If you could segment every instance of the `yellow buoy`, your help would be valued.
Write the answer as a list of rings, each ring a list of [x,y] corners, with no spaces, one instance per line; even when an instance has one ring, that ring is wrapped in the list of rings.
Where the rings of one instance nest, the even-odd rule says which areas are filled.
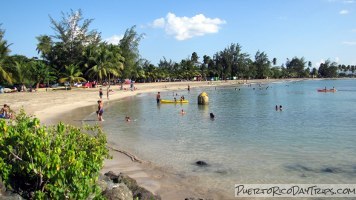
[[[198,104],[201,105],[207,105],[209,102],[209,98],[207,93],[206,92],[202,92],[198,97]]]

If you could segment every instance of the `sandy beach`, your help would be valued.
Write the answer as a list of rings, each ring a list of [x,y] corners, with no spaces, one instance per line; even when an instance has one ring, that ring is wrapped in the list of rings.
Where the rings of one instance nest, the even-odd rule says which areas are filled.
[[[18,113],[21,108],[25,109],[26,113],[33,115],[39,118],[43,124],[51,125],[61,121],[75,125],[80,125],[83,118],[93,112],[97,109],[97,101],[99,98],[99,88],[74,88],[68,91],[62,90],[42,89],[36,92],[26,93],[21,92],[13,93],[0,94],[0,103],[10,105],[12,110]],[[233,199],[233,191],[229,194],[224,194],[213,189],[199,188],[199,180],[195,177],[185,177],[172,171],[158,167],[148,161],[144,161],[140,162],[132,161],[130,157],[123,153],[111,149],[112,159],[105,162],[102,172],[112,171],[116,173],[124,172],[136,180],[142,186],[154,193],[159,195],[164,199],[184,199],[188,197],[208,198],[219,199]],[[192,89],[195,87],[209,87],[248,83],[266,83],[280,80],[271,80],[250,80],[246,81],[238,80],[234,81],[196,82],[170,82],[148,83],[138,83],[134,86],[138,89],[134,91],[129,91],[129,85],[124,85],[125,90],[121,90],[119,85],[110,86],[113,91],[110,95],[110,101],[106,96],[106,86],[102,87],[104,92],[103,100],[104,102],[104,109],[106,103],[142,93],[157,93],[157,91],[181,90],[186,89],[189,84]]]

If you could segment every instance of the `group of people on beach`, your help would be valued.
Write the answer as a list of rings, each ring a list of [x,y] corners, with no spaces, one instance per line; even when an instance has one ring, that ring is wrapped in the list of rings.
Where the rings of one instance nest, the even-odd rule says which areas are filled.
[[[4,104],[0,111],[0,118],[7,119],[13,119],[14,117],[14,115],[11,109],[10,110],[10,106],[6,104]]]
[[[103,101],[102,96],[103,98],[103,90],[101,86],[99,89],[99,98],[100,98],[97,102],[98,105],[96,113],[97,113],[97,117],[99,121],[104,121],[103,116],[104,110]],[[109,101],[109,96],[110,92],[114,92],[112,91],[114,90],[110,89],[110,84],[107,89],[107,98]],[[126,115],[125,117],[125,121],[128,122],[132,121],[130,117]]]

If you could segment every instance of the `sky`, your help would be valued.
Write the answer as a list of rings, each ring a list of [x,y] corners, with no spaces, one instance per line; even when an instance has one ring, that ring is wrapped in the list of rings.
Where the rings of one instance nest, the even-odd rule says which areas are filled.
[[[11,43],[11,55],[18,54],[30,57],[39,57],[36,48],[37,42],[36,37],[42,35],[54,35],[49,16],[58,21],[62,19],[62,14],[81,9],[84,19],[94,19],[89,29],[94,29],[101,33],[102,40],[112,43],[117,43],[128,29],[135,25],[137,34],[144,34],[144,38],[140,42],[139,49],[141,57],[156,65],[164,58],[176,62],[189,58],[193,52],[197,53],[201,62],[204,55],[212,56],[232,44],[238,43],[242,48],[242,52],[250,55],[253,60],[257,51],[265,52],[270,60],[276,57],[278,66],[284,64],[288,58],[304,57],[305,61],[311,61],[314,67],[318,68],[321,63],[328,59],[339,64],[356,65],[356,0],[140,0],[132,0],[128,1],[118,0],[63,0],[59,1],[43,0],[2,0],[1,5],[0,19],[1,29],[5,30],[4,39]]]

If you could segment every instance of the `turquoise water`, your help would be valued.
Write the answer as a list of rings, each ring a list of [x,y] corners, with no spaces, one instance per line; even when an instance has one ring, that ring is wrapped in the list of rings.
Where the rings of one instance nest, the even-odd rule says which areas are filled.
[[[282,82],[259,86],[258,84],[249,87],[245,85],[221,87],[193,88],[189,91],[175,91],[179,96],[184,95],[191,103],[179,105],[167,104],[157,105],[155,101],[155,94],[143,94],[106,105],[103,126],[108,135],[110,144],[129,151],[146,160],[150,160],[155,164],[172,169],[182,176],[197,176],[209,187],[222,189],[233,194],[235,183],[356,183],[356,80],[322,80],[316,81]],[[208,93],[210,104],[206,106],[197,106],[197,96],[204,91]],[[339,90],[334,93],[323,93],[317,92],[317,88],[334,87]],[[173,92],[160,91],[163,99],[173,99]],[[204,160],[210,165],[204,168],[193,165],[197,160]],[[124,121],[125,115],[129,115],[134,120],[128,123]],[[283,105],[283,111],[275,111],[275,105]],[[210,111],[215,114],[215,120],[211,120],[209,116]],[[185,115],[178,114],[181,109],[186,111]]]

